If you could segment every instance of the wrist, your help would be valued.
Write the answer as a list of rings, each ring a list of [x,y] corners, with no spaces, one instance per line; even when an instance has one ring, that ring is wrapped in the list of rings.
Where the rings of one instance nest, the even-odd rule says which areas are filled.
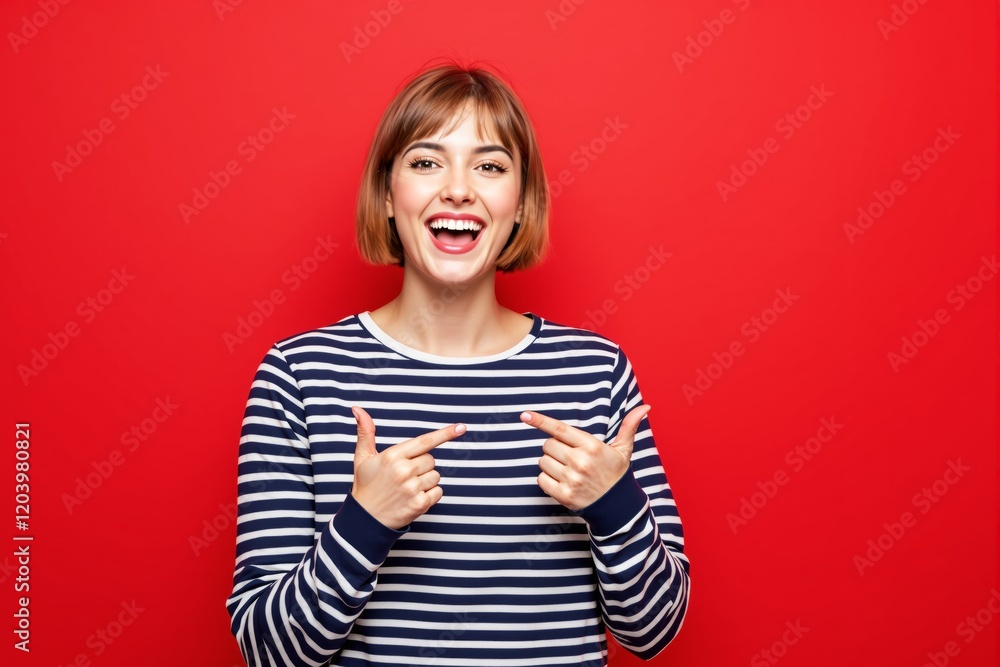
[[[586,521],[592,535],[596,537],[605,537],[613,535],[623,529],[629,521],[641,512],[648,503],[648,497],[635,478],[631,464],[623,474],[602,496],[586,507],[574,513]]]
[[[332,520],[333,529],[344,538],[372,563],[379,564],[385,559],[398,538],[407,532],[409,528],[395,529],[385,525],[373,515],[349,493]]]

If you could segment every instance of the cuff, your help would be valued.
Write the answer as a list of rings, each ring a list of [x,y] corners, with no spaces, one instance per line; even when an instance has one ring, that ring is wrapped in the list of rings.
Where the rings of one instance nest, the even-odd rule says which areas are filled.
[[[383,562],[398,538],[409,531],[408,526],[401,530],[394,530],[381,523],[362,507],[352,495],[348,492],[342,505],[331,521],[337,533],[343,537],[369,561],[377,566]]]
[[[594,537],[608,537],[620,531],[633,519],[644,510],[649,500],[647,495],[635,478],[631,464],[620,479],[596,501],[576,513],[586,521]]]

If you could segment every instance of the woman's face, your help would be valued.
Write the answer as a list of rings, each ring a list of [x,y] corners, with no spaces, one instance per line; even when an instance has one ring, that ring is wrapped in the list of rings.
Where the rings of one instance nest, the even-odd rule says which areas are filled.
[[[448,124],[434,136],[414,139],[393,162],[389,194],[386,201],[388,217],[393,217],[404,251],[406,269],[413,270],[441,283],[452,284],[468,283],[495,272],[495,262],[511,234],[515,220],[520,220],[521,159],[513,148],[502,147],[495,137],[477,138],[475,119],[470,107],[465,107],[463,120],[447,135],[442,135]],[[439,218],[444,213],[452,218]]]

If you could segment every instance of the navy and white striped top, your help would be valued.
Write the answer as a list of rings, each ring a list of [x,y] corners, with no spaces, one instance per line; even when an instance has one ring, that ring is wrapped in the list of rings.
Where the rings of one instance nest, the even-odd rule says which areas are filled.
[[[247,665],[395,665],[479,666],[606,665],[608,650],[606,630],[631,652],[648,659],[663,649],[680,629],[687,608],[689,579],[680,520],[646,417],[639,425],[630,470],[601,498],[582,511],[571,512],[541,491],[536,481],[546,433],[519,420],[522,410],[535,410],[611,442],[625,414],[643,402],[631,364],[618,345],[597,333],[558,324],[526,312],[535,321],[529,334],[508,351],[485,357],[443,357],[416,350],[390,337],[364,312],[274,344],[258,367],[249,395],[239,445],[238,529],[233,592],[227,602],[234,632]],[[375,421],[377,450],[460,421],[469,430],[432,450],[444,497],[426,513],[398,532],[376,521],[350,495],[358,427],[349,406],[362,406]]]

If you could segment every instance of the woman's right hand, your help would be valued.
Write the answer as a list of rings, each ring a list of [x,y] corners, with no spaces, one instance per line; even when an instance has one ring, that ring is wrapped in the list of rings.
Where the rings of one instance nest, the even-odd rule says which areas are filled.
[[[354,462],[354,480],[351,494],[362,507],[382,524],[398,531],[426,512],[442,498],[444,492],[438,485],[441,476],[434,468],[435,462],[430,453],[434,448],[463,434],[466,430],[465,424],[455,424],[394,445],[381,452],[377,452],[375,440],[375,424],[366,411],[355,405],[351,409],[356,419],[358,436]]]

